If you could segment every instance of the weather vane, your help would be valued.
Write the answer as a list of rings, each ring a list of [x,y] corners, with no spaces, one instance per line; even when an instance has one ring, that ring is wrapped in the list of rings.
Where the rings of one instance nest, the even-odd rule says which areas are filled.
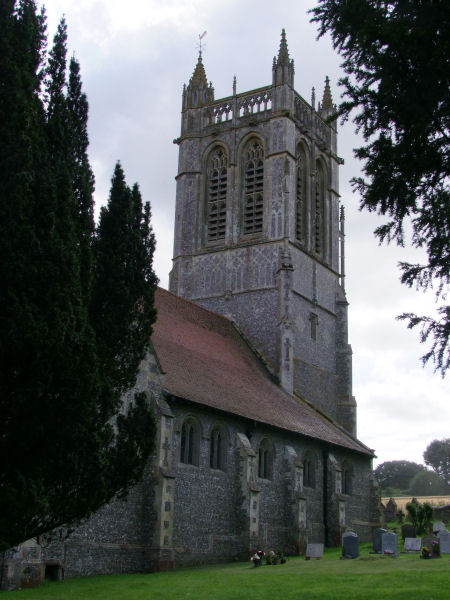
[[[199,46],[199,52],[200,56],[202,55],[202,51],[204,47],[203,45],[202,47],[202,42],[203,38],[207,35],[207,31],[206,30],[201,34],[199,34],[199,43],[198,48]]]

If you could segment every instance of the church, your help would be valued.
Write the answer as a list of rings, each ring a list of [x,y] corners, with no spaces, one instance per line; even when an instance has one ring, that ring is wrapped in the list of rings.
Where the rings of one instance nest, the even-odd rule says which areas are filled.
[[[372,472],[373,451],[356,438],[356,403],[352,393],[352,353],[347,334],[348,304],[345,291],[344,210],[340,202],[338,170],[343,161],[337,153],[337,127],[328,78],[320,101],[306,101],[294,88],[294,68],[283,29],[277,55],[273,59],[271,84],[238,94],[235,79],[231,96],[216,100],[212,83],[208,83],[201,52],[189,83],[183,88],[180,136],[174,141],[179,147],[173,262],[169,291],[158,289],[156,296],[158,314],[150,351],[141,368],[135,388],[146,392],[159,421],[156,448],[142,480],[125,501],[113,501],[67,537],[42,547],[42,560],[54,577],[168,569],[186,565],[249,559],[251,549],[271,549],[300,554],[309,541],[339,546],[343,531],[352,530],[367,541],[379,523],[379,496]]]

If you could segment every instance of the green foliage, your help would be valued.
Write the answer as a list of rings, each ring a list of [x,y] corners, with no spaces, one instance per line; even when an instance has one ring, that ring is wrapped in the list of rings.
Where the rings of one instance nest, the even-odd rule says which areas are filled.
[[[413,496],[428,496],[433,495],[446,494],[450,491],[444,479],[434,472],[433,471],[425,470],[416,474],[411,481],[409,487],[409,493]]]
[[[119,413],[122,393],[134,386],[138,366],[150,343],[151,326],[155,318],[153,297],[156,280],[152,268],[154,242],[148,203],[144,207],[137,188],[127,192],[128,212],[118,213],[106,237],[101,229],[95,234],[93,199],[94,180],[87,156],[87,101],[82,89],[78,63],[72,59],[67,83],[66,47],[67,29],[63,19],[60,23],[46,64],[45,17],[37,14],[34,0],[7,1],[0,4],[0,76],[0,257],[0,471],[0,550],[86,516],[139,480],[153,442],[155,423],[145,396],[131,397],[126,411]],[[101,317],[94,309],[106,292],[113,296],[116,283],[127,288],[120,296],[123,305],[103,302]],[[107,254],[117,260],[108,270],[101,267]],[[111,323],[120,334],[113,339],[103,323]],[[124,264],[119,277],[116,266]],[[111,342],[113,353],[104,349]],[[114,211],[109,204],[104,214]]]
[[[450,486],[450,438],[441,440],[433,440],[427,447],[423,454],[424,462],[428,465]]]
[[[410,519],[412,523],[415,527],[418,534],[424,533],[428,528],[431,523],[433,515],[433,510],[430,504],[428,503],[421,504],[417,502],[409,502],[406,506],[407,511]]]
[[[344,58],[343,65],[346,75],[339,83],[343,86],[345,100],[338,109],[338,114],[345,119],[352,115],[357,130],[363,134],[366,144],[355,150],[356,157],[363,161],[364,177],[353,179],[354,189],[361,194],[361,207],[388,217],[388,221],[374,231],[380,241],[394,241],[402,247],[405,243],[405,228],[410,226],[412,231],[411,245],[424,250],[425,264],[400,263],[401,281],[408,286],[425,289],[435,286],[437,303],[445,302],[450,276],[450,145],[450,3],[445,0],[320,0],[317,7],[312,10],[314,22],[319,24],[319,37],[330,33],[334,46]],[[421,342],[431,341],[430,347],[422,358],[426,363],[430,358],[443,376],[450,365],[450,306],[438,303],[436,316],[420,316],[407,312],[398,318],[407,320],[409,328],[419,327]]]
[[[143,357],[143,349],[148,347],[151,331],[151,326],[157,316],[153,307],[153,297],[156,284],[156,278],[151,266],[155,242],[150,222],[151,214],[148,202],[143,208],[141,195],[137,184],[131,190],[126,184],[122,167],[118,162],[115,167],[107,208],[102,206],[95,244],[96,267],[94,277],[94,291],[92,303],[92,319],[99,341],[99,357],[107,375],[115,382],[119,390],[125,391],[136,376],[139,364]]]
[[[410,482],[416,474],[425,470],[425,466],[409,461],[403,461],[398,460],[394,461],[387,461],[378,465],[374,471],[375,476],[382,489],[382,493],[390,496],[401,495],[409,489]]]

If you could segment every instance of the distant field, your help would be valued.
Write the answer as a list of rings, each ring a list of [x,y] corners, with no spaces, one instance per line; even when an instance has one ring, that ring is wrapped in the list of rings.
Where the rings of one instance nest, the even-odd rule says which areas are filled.
[[[62,582],[48,582],[38,588],[20,591],[4,592],[5,599],[38,600],[249,600],[449,600],[450,554],[438,559],[423,560],[417,555],[400,554],[399,558],[369,554],[371,544],[362,544],[360,558],[353,560],[340,560],[340,549],[327,549],[323,559],[306,561],[303,557],[290,558],[285,565],[253,567],[247,562],[177,570],[172,572],[134,575],[121,575],[73,579]]]
[[[442,506],[450,504],[450,496],[416,496],[417,500],[421,503],[428,502],[433,506]],[[406,512],[406,504],[412,500],[412,496],[395,496],[394,499],[396,503],[398,508]],[[390,497],[382,497],[381,500],[385,507],[388,501],[389,501]]]

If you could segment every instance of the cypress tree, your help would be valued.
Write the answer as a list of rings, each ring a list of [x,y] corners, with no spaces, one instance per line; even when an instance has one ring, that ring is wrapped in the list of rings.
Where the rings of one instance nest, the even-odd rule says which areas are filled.
[[[115,166],[107,208],[102,206],[96,242],[96,269],[92,308],[92,321],[96,329],[99,356],[104,370],[114,388],[124,392],[129,385],[129,381],[135,378],[139,364],[148,348],[151,331],[151,325],[155,319],[155,312],[153,306],[153,295],[156,283],[156,278],[151,266],[155,244],[154,236],[150,223],[150,207],[148,203],[143,208],[141,194],[136,184],[131,191],[126,183],[123,170],[119,162]]]
[[[148,345],[154,314],[152,303],[156,280],[151,267],[154,244],[149,207],[143,208],[139,193],[130,191],[123,180],[129,206],[113,221],[109,237],[98,235],[94,245],[93,194],[94,181],[87,154],[87,101],[82,89],[78,62],[71,60],[68,86],[66,78],[66,23],[61,20],[49,57],[44,97],[42,90],[46,44],[44,14],[37,14],[34,0],[7,1],[0,5],[0,49],[3,53],[0,69],[0,288],[0,549],[85,517],[138,480],[153,443],[154,423],[147,401],[142,394],[118,417],[122,392],[134,386],[138,365]],[[113,289],[117,279],[124,285],[134,285],[124,297],[126,304],[121,309],[115,300],[109,304],[101,301],[102,291],[98,284],[105,285],[104,294]],[[110,252],[121,254],[131,269],[117,278],[103,258]],[[117,318],[118,335],[109,339],[103,325]],[[115,342],[114,354],[106,350],[109,340]],[[126,240],[117,251],[114,237]],[[102,307],[101,320],[98,324],[95,306]]]
[[[94,203],[93,199],[94,185],[94,175],[90,166],[87,151],[89,143],[87,127],[88,115],[88,103],[86,95],[82,90],[82,86],[80,74],[80,65],[73,56],[70,61],[67,99],[72,135],[71,146],[73,153],[73,167],[72,188],[76,204],[78,236],[80,244],[80,264],[83,294],[87,300],[89,296],[92,276],[92,241],[95,227],[94,220]]]

